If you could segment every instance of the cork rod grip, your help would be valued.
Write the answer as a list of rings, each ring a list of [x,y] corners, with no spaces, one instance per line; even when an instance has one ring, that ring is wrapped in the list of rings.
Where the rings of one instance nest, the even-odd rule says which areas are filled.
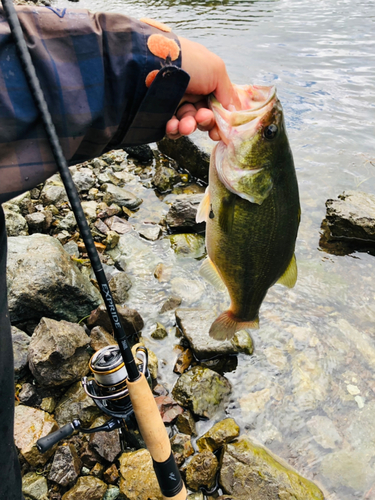
[[[127,381],[127,385],[129,394],[140,431],[153,460],[154,467],[164,499],[173,500],[186,500],[187,494],[172,453],[169,438],[154,398],[145,376],[142,373],[140,378],[134,382]]]

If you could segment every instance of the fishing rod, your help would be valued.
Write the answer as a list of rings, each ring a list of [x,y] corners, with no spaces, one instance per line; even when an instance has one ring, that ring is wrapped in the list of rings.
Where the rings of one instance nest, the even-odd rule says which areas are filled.
[[[17,53],[36,106],[42,119],[49,143],[82,237],[106,307],[111,321],[115,337],[118,343],[118,351],[98,352],[96,360],[91,359],[91,369],[95,376],[96,382],[84,384],[85,390],[105,412],[113,416],[112,424],[107,423],[107,427],[119,428],[123,417],[130,412],[130,402],[140,431],[153,460],[153,465],[162,494],[165,499],[186,500],[187,493],[172,452],[168,435],[146,377],[147,360],[144,354],[143,370],[139,371],[117,312],[113,298],[97,251],[63,152],[34,66],[24,38],[21,26],[12,0],[1,0],[16,47]],[[82,428],[78,419],[48,436],[39,444],[41,451],[48,449],[56,442]],[[120,394],[116,392],[117,398],[126,400],[122,408],[116,410],[115,396],[112,405],[102,402],[111,401],[110,394],[103,394],[103,388],[110,386],[113,381],[116,387],[120,382]],[[113,365],[113,370],[107,369]],[[112,430],[107,428],[101,430]]]

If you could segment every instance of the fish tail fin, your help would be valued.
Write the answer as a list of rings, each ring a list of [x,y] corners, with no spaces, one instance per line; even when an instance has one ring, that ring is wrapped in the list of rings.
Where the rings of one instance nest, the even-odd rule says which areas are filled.
[[[250,321],[243,321],[235,316],[229,309],[218,316],[211,326],[209,332],[210,337],[220,341],[233,338],[236,332],[242,329],[247,328],[256,329],[254,328],[259,328],[259,320],[258,315],[254,320]]]

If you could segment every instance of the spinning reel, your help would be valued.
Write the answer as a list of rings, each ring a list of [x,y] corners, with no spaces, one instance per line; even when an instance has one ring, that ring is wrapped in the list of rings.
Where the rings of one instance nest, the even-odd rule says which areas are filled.
[[[117,429],[125,428],[125,423],[128,429],[136,429],[136,423],[127,385],[128,375],[119,347],[114,344],[101,349],[92,356],[89,362],[89,366],[94,378],[83,377],[81,381],[85,393],[92,398],[100,410],[111,417],[105,424],[94,428],[83,428],[79,419],[75,419],[58,430],[38,440],[36,444],[39,451],[44,453],[60,440],[69,436],[76,430],[86,433],[92,433],[102,431],[108,432]],[[146,378],[150,386],[151,380],[148,369],[148,353],[145,347],[139,346],[136,351],[136,357],[139,362],[138,369]]]

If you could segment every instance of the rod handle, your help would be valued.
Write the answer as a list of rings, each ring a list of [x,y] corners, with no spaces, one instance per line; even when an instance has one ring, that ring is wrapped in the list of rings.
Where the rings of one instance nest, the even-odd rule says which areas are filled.
[[[186,500],[187,494],[186,489],[173,456],[168,435],[155,400],[144,374],[140,374],[140,378],[133,382],[127,381],[128,388],[130,397],[139,429],[153,460],[154,468],[159,484],[164,500]]]

